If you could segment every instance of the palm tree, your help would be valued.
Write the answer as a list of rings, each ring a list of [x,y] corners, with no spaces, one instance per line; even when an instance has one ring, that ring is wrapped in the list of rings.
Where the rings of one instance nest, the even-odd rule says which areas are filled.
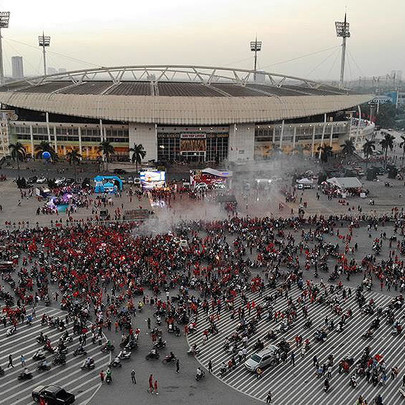
[[[36,157],[36,158],[40,158],[42,156],[43,152],[49,152],[53,161],[57,161],[58,160],[58,156],[57,154],[51,145],[48,141],[41,141],[40,144],[35,147]]]
[[[19,175],[20,167],[19,163],[20,161],[24,160],[26,153],[25,147],[19,142],[14,143],[16,144],[11,144],[10,143],[9,148],[11,151],[11,155],[12,159],[17,161],[18,177]]]
[[[323,146],[319,146],[317,149],[321,155],[321,160],[326,163],[328,159],[329,156],[332,156],[332,147],[327,145]]]
[[[114,153],[116,151],[110,141],[104,141],[102,142],[101,142],[98,149],[103,155],[105,159],[106,163],[106,171],[108,171],[108,167],[109,159],[110,155]]]
[[[66,152],[66,157],[70,165],[73,164],[74,164],[75,174],[75,180],[76,182],[77,174],[77,165],[80,164],[80,163],[82,156],[76,149],[72,149],[72,150],[67,153]]]
[[[363,153],[366,159],[366,169],[368,164],[369,158],[372,154],[373,155],[375,148],[375,141],[370,140],[366,139],[366,141],[363,145],[362,147]]]
[[[146,152],[142,144],[134,144],[134,147],[129,149],[130,152],[133,152],[131,158],[132,163],[135,163],[136,165],[136,171],[138,171],[138,164],[141,164],[143,158],[144,159],[146,155]]]
[[[340,145],[342,149],[342,153],[347,156],[353,155],[356,149],[352,140],[347,140],[342,144]]]
[[[387,162],[388,149],[390,149],[392,151],[394,145],[393,142],[395,138],[393,135],[389,134],[385,134],[385,137],[380,141],[380,145],[381,145],[383,151],[385,151],[384,158],[384,168],[386,168]]]
[[[403,149],[402,162],[402,167],[404,167],[405,150],[405,136],[401,136],[402,141],[399,146]]]

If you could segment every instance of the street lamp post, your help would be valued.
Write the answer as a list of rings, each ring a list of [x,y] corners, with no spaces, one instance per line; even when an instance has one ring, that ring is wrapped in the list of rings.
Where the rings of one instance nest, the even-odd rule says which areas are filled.
[[[0,84],[4,84],[4,77],[3,62],[2,41],[2,36],[1,29],[4,28],[8,28],[9,24],[10,12],[0,12]]]
[[[256,36],[255,40],[250,42],[250,47],[252,52],[254,52],[254,81],[256,81],[257,62],[257,52],[261,51],[262,41],[258,41]]]
[[[51,37],[49,36],[45,36],[44,33],[40,36],[38,36],[38,40],[39,44],[43,49],[43,58],[44,72],[44,76],[48,75],[47,74],[46,65],[46,47],[49,47],[50,45],[50,41]]]
[[[345,65],[346,43],[346,38],[350,38],[349,24],[346,20],[346,12],[345,14],[344,21],[342,22],[336,21],[335,24],[336,31],[337,37],[342,37],[342,45],[341,62],[340,81],[340,85],[342,89],[344,86],[344,71]]]

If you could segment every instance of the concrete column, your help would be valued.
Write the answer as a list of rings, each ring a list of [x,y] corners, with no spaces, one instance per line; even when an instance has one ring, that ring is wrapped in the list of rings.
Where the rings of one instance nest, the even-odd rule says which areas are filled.
[[[284,129],[284,125],[285,121],[283,119],[282,121],[281,129],[280,138],[280,149],[281,151],[283,141]]]
[[[328,115],[324,114],[324,121],[322,131],[321,146],[323,146],[325,133],[326,129],[326,126],[327,116]],[[319,153],[319,159],[321,159],[322,150],[320,150]]]
[[[57,135],[56,126],[54,126],[54,149],[57,154]]]
[[[228,146],[229,144],[228,157],[229,161],[246,160],[254,160],[254,146],[255,124],[236,124],[229,127],[229,139]]]
[[[293,144],[292,148],[294,149],[295,148],[296,140],[296,126],[294,126],[293,131]]]
[[[334,127],[333,122],[331,125],[330,137],[330,141],[329,146],[332,146],[333,139]]]
[[[101,118],[99,122],[100,132],[100,142],[103,142],[104,141],[103,136],[104,135],[103,132],[103,123]]]
[[[31,124],[30,126],[30,138],[32,152],[31,155],[33,158],[35,154],[34,151],[34,147],[33,132],[33,128]]]
[[[82,141],[81,132],[81,128],[79,125],[78,130],[79,146],[79,153],[82,154]]]
[[[314,125],[313,129],[312,142],[311,153],[311,157],[314,157],[314,147],[315,139],[316,125]]]
[[[142,144],[146,153],[144,161],[153,160],[157,161],[157,124],[151,124],[129,123],[129,148],[133,148],[135,144]],[[129,151],[129,156],[131,159],[131,154]]]
[[[48,138],[48,142],[51,143],[50,129],[49,124],[49,114],[50,113],[46,112],[46,122],[47,132]]]

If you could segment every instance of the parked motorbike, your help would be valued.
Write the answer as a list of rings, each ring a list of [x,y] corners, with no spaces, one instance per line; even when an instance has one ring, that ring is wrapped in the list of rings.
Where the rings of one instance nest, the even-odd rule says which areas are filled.
[[[22,381],[31,379],[32,377],[32,373],[30,372],[23,372],[18,375],[18,380],[22,380]]]

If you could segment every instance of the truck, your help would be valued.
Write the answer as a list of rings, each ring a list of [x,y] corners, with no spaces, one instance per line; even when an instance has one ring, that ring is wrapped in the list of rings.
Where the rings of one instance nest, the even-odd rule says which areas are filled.
[[[34,401],[38,403],[41,399],[44,400],[47,405],[66,405],[73,404],[75,400],[75,396],[73,394],[69,393],[62,388],[58,386],[54,385],[48,385],[46,386],[39,386],[35,388],[32,392],[32,397]]]

